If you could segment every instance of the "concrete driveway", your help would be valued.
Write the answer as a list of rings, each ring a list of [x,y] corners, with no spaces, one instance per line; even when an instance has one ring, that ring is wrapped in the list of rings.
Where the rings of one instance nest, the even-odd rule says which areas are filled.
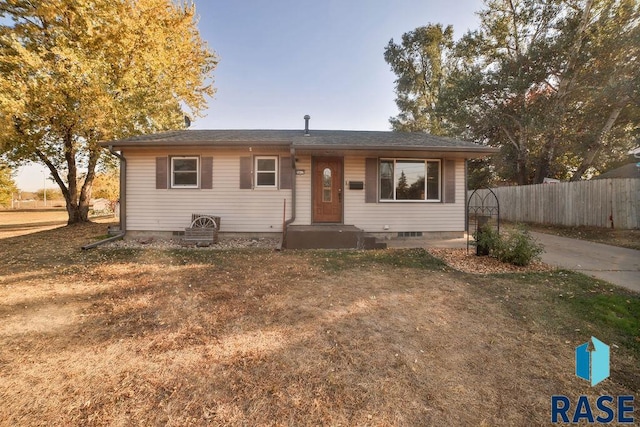
[[[640,251],[580,240],[562,237],[541,233],[531,232],[531,235],[544,245],[545,252],[541,256],[543,262],[558,267],[580,272],[640,293]]]
[[[550,265],[560,268],[577,271],[582,273],[640,293],[640,251],[575,239],[562,237],[536,232],[530,232],[533,237],[544,245],[545,252],[541,256],[542,261]],[[466,248],[467,242],[466,238],[433,240],[425,239],[393,239],[387,242],[389,248],[435,247],[448,248]]]

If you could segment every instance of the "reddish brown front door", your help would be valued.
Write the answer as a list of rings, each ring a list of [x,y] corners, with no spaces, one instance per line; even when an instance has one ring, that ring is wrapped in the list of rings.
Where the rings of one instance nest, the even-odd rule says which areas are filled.
[[[343,201],[343,186],[342,184],[343,162],[342,158],[328,157],[314,157],[313,174],[313,222],[320,223],[342,223]]]

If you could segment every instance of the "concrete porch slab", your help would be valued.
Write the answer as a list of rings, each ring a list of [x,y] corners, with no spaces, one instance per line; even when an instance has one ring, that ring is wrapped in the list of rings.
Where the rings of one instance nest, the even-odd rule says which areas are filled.
[[[288,249],[385,249],[387,244],[377,243],[374,237],[366,236],[363,230],[352,225],[334,224],[320,224],[316,225],[297,225],[288,227],[284,244],[284,247]]]

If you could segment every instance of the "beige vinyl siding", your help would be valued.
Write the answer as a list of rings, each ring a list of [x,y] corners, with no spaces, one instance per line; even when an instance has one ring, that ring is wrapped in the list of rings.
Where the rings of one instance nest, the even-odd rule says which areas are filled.
[[[456,160],[456,174],[455,197],[456,203],[428,202],[389,202],[365,203],[365,192],[361,190],[349,190],[345,184],[345,193],[344,220],[345,224],[352,224],[363,229],[368,232],[384,232],[421,231],[425,232],[438,231],[464,231],[464,160]],[[365,158],[345,157],[345,183],[351,180],[358,181],[364,180],[365,168]],[[385,225],[389,226],[388,230],[383,229]]]
[[[296,158],[296,171],[304,170],[304,175],[296,175],[296,219],[293,224],[298,225],[307,225],[311,224],[311,216],[312,212],[311,205],[312,185],[311,187],[312,173],[312,169],[311,156],[299,155]]]
[[[127,150],[127,229],[131,231],[180,231],[188,226],[192,213],[210,214],[222,217],[221,232],[282,232],[283,202],[287,200],[286,219],[291,218],[291,190],[257,189],[240,190],[240,157],[252,155],[277,155],[281,157],[290,157],[289,151],[264,151],[255,149],[251,152],[236,150],[221,151],[209,150],[189,150],[185,151],[167,150]],[[365,157],[344,157],[344,223],[357,226],[368,232],[384,232],[383,226],[388,225],[391,233],[403,231],[464,231],[464,160],[456,160],[456,186],[455,203],[427,202],[389,202],[365,203],[365,190],[349,190],[348,181],[365,181]],[[209,190],[197,189],[156,189],[155,172],[155,157],[167,157],[172,155],[194,155],[213,158],[213,188]],[[304,170],[304,175],[296,175],[297,203],[295,225],[311,224],[311,204],[312,158],[308,155],[298,155],[296,170]]]
[[[180,231],[189,226],[192,213],[210,214],[221,217],[221,232],[282,232],[283,204],[287,199],[287,220],[291,214],[291,190],[267,189],[239,189],[240,156],[255,155],[278,155],[282,157],[289,157],[289,152],[258,152],[236,151],[190,150],[184,151],[137,151],[129,150],[124,153],[127,160],[127,229],[131,231]],[[213,189],[156,189],[156,171],[155,158],[172,155],[194,155],[213,158]]]
[[[368,232],[385,232],[420,231],[424,232],[463,231],[465,222],[464,197],[464,160],[456,160],[455,203],[429,202],[389,202],[365,203],[365,190],[349,190],[347,184],[350,180],[363,181],[365,174],[365,157],[346,157],[345,162],[345,193],[344,220],[345,224],[352,224],[363,229]],[[384,230],[385,225],[389,225],[389,230]]]

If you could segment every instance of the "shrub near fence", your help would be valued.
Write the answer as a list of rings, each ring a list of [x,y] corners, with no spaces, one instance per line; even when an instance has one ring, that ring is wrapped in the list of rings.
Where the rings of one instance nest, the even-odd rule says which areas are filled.
[[[571,226],[585,226],[612,227],[622,229],[640,228],[640,179],[630,178],[628,179],[603,179],[599,180],[522,186],[502,187],[493,189],[499,199],[501,219],[510,221]],[[477,190],[483,195],[489,190]]]

